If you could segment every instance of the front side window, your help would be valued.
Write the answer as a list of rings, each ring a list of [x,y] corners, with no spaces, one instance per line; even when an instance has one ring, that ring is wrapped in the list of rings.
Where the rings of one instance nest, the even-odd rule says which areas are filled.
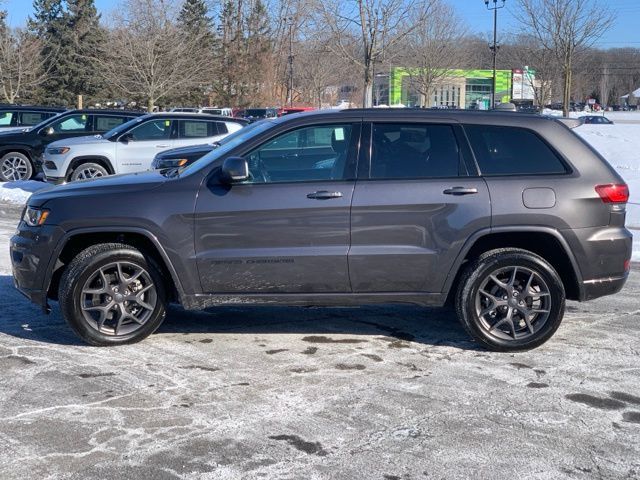
[[[161,119],[148,121],[132,129],[128,134],[130,139],[134,141],[145,141],[166,139],[170,139],[171,127],[171,120]]]
[[[453,129],[450,125],[410,123],[375,123],[372,129],[372,150],[370,178],[375,179],[420,178],[438,178],[459,176],[464,170],[458,145]]]
[[[303,128],[282,134],[268,141],[246,156],[250,169],[250,183],[298,182],[320,180],[340,180],[346,178],[346,173],[353,128],[352,124],[337,124],[335,125],[322,125]]]
[[[11,125],[11,121],[13,117],[13,113],[11,112],[1,112],[0,115],[0,126],[9,126]]]
[[[475,125],[468,125],[464,127],[467,133],[480,168],[481,174],[486,176],[507,175],[563,174],[567,172],[563,163],[555,152],[539,137],[532,131],[526,129],[514,127]]]
[[[82,132],[86,131],[87,124],[89,121],[89,115],[83,114],[79,114],[77,115],[71,115],[58,120],[52,123],[51,126],[56,133],[78,132]]]

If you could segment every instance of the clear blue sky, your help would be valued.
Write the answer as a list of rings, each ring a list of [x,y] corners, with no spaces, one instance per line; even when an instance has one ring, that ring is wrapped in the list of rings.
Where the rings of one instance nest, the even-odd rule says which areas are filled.
[[[603,48],[630,46],[640,48],[640,0],[616,0],[612,1],[599,0],[614,11],[616,19],[612,28],[600,40],[596,46]],[[471,32],[489,34],[492,30],[492,15],[487,10],[483,0],[448,0],[448,2],[456,8],[459,14],[469,26]],[[8,11],[10,24],[14,26],[21,26],[32,11],[32,0],[4,0],[3,7]],[[515,7],[515,0],[506,0],[506,7],[499,12],[499,30],[517,31],[517,26],[513,16],[513,11]],[[101,12],[108,12],[117,6],[119,0],[96,0],[96,5]],[[594,28],[597,28],[597,17],[594,21]],[[582,0],[573,0],[579,2]]]

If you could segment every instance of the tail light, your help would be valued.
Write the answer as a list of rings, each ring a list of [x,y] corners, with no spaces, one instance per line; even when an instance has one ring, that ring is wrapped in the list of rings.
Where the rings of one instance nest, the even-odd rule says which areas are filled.
[[[627,184],[606,184],[602,185],[598,185],[594,188],[599,195],[604,203],[626,203],[629,198],[629,190]]]

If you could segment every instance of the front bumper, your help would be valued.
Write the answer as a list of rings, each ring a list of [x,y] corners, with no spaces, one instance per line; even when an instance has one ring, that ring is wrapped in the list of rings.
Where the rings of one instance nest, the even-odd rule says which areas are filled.
[[[62,184],[66,183],[66,178],[64,177],[60,177],[50,176],[45,173],[45,177],[44,178],[45,182],[56,185]]]
[[[55,254],[56,248],[64,232],[60,227],[53,225],[38,227],[28,227],[21,221],[18,231],[10,240],[10,254],[15,287],[23,294],[33,302],[41,306],[48,312],[47,299],[47,292],[51,278],[53,268],[52,259],[56,258]]]

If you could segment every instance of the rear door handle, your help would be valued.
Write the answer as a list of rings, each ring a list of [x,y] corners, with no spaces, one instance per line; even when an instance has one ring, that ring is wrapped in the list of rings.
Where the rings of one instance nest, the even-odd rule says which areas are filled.
[[[443,194],[459,196],[473,194],[477,194],[478,192],[477,188],[471,188],[456,186],[458,187],[454,187],[447,189],[443,190]]]
[[[339,192],[321,191],[318,191],[307,194],[307,198],[311,199],[326,200],[326,199],[341,198],[343,193]]]

